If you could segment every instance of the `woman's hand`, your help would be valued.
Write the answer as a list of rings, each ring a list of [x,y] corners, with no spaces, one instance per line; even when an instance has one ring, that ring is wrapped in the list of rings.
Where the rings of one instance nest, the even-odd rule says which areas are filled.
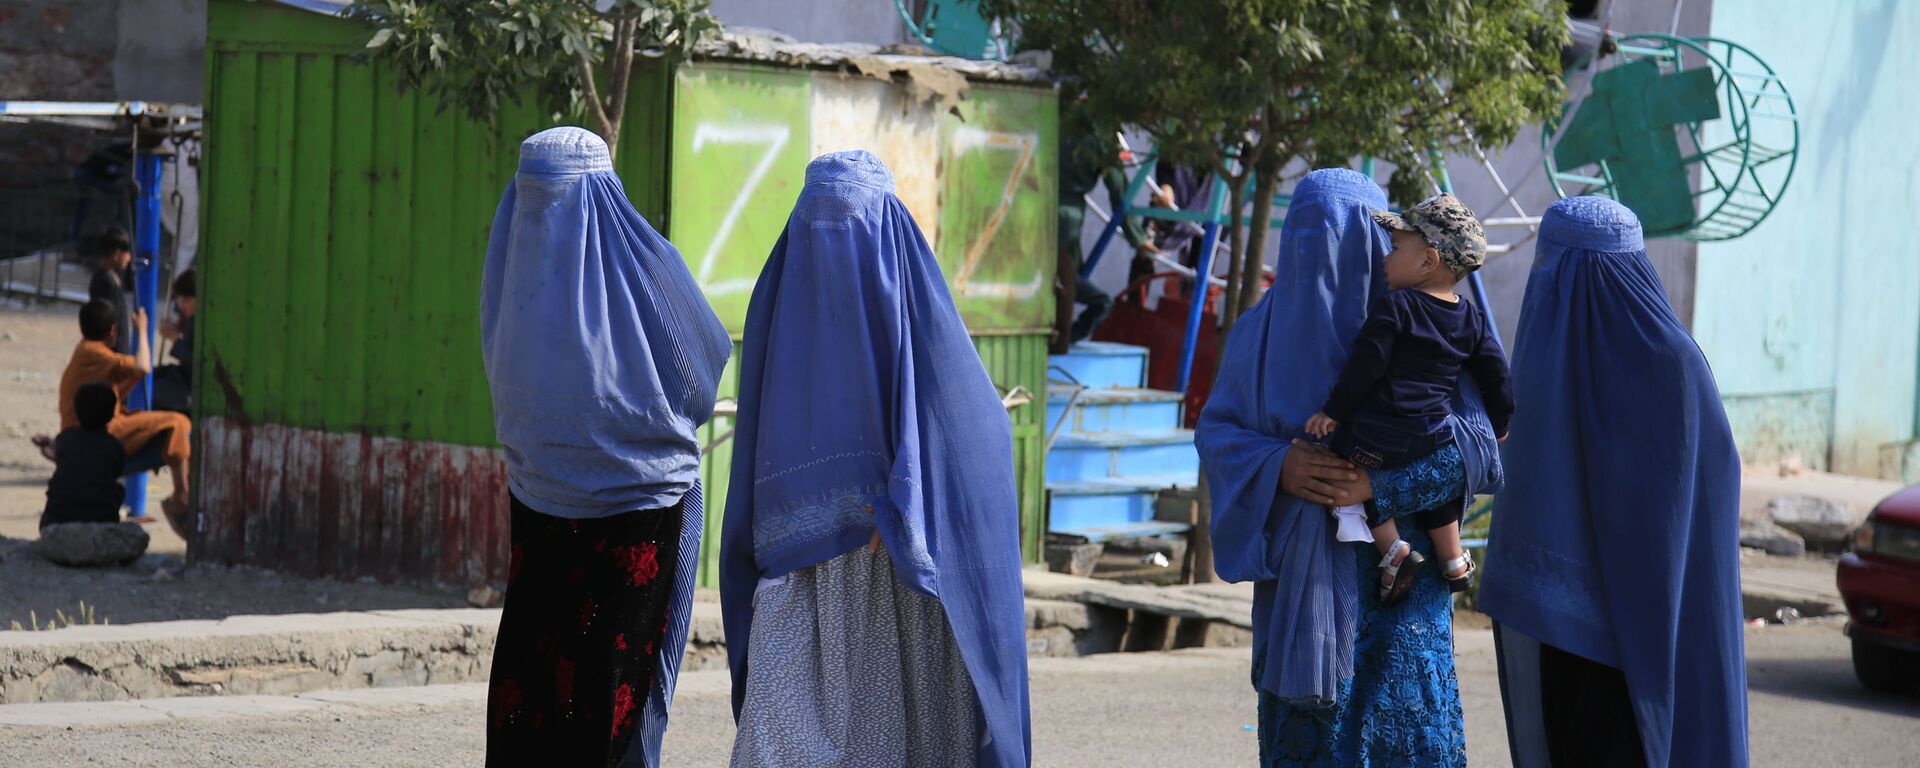
[[[1368,477],[1353,465],[1321,446],[1296,439],[1283,460],[1281,482],[1282,490],[1301,499],[1332,506],[1355,504],[1371,499],[1373,495]]]

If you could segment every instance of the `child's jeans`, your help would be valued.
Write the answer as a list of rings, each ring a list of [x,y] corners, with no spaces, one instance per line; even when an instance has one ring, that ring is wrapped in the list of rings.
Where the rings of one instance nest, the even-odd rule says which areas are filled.
[[[1403,468],[1454,442],[1452,430],[1445,424],[1433,425],[1423,420],[1361,412],[1335,430],[1329,442],[1330,449],[1339,456],[1364,469],[1375,470]]]

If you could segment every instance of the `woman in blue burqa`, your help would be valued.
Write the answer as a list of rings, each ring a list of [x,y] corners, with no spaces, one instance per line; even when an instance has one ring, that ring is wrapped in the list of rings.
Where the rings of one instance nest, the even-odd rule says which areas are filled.
[[[703,518],[695,429],[709,418],[731,344],[679,255],[629,204],[600,137],[579,128],[554,128],[524,141],[517,171],[495,214],[482,280],[481,312],[483,351],[498,438],[504,447],[509,479],[511,556],[503,614],[494,652],[487,720],[487,763],[491,766],[656,766],[688,627]]]
[[[732,761],[734,766],[1026,766],[1030,761],[1024,614],[1010,422],[958,314],[934,255],[894,189],[891,171],[869,152],[827,154],[812,162],[794,210],[755,287],[744,330],[737,429],[721,549],[721,593],[738,731]]]
[[[1232,328],[1215,389],[1198,422],[1197,440],[1210,489],[1215,567],[1225,580],[1255,582],[1253,680],[1258,697],[1261,765],[1355,768],[1446,767],[1465,765],[1464,725],[1453,660],[1450,592],[1440,577],[1421,578],[1398,605],[1382,606],[1377,597],[1377,552],[1369,542],[1339,543],[1328,505],[1372,502],[1396,517],[1469,500],[1497,488],[1500,470],[1492,429],[1471,380],[1463,380],[1452,404],[1455,445],[1396,471],[1367,474],[1303,439],[1303,426],[1330,393],[1371,305],[1387,293],[1382,259],[1391,249],[1389,235],[1369,215],[1388,206],[1384,193],[1370,178],[1349,169],[1327,169],[1310,172],[1297,186],[1286,214],[1273,287]],[[1402,537],[1428,558],[1433,545],[1418,525],[1401,524]]]
[[[1747,766],[1746,698],[1738,545],[1739,460],[1713,376],[1702,353],[1673,312],[1644,248],[1640,223],[1628,209],[1606,198],[1580,197],[1556,202],[1544,215],[1518,327],[1513,374],[1518,410],[1504,452],[1512,478],[1498,500],[1478,605],[1494,618],[1513,763],[1520,768],[1604,766]]]

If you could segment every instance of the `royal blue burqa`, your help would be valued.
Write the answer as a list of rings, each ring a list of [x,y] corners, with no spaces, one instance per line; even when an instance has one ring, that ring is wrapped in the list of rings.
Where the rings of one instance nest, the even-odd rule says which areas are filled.
[[[1227,341],[1219,377],[1198,423],[1196,439],[1210,487],[1215,568],[1226,581],[1257,581],[1254,608],[1254,653],[1258,687],[1287,701],[1330,703],[1336,698],[1340,680],[1353,676],[1353,647],[1360,583],[1354,578],[1351,546],[1336,543],[1333,519],[1324,505],[1300,499],[1280,490],[1281,467],[1292,440],[1328,397],[1372,302],[1387,291],[1382,263],[1390,247],[1387,234],[1368,214],[1388,207],[1382,189],[1362,174],[1341,168],[1311,172],[1295,189],[1282,230],[1275,282],[1265,296],[1237,321]],[[1464,459],[1469,489],[1492,493],[1500,473],[1495,440],[1476,389],[1464,378],[1449,420]]]
[[[672,506],[694,485],[701,447],[694,431],[711,416],[718,382],[732,345],[679,254],[627,201],[603,141],[583,128],[563,127],[540,132],[522,143],[519,169],[497,208],[483,273],[481,305],[483,356],[493,399],[497,436],[505,448],[511,490],[528,508],[562,518],[590,518]]]
[[[1511,478],[1498,500],[1478,603],[1502,628],[1624,671],[1650,766],[1741,766],[1748,765],[1745,682],[1737,528],[1740,464],[1712,373],[1703,355],[1673,311],[1644,249],[1639,222],[1629,210],[1607,198],[1579,197],[1556,202],[1545,214],[1518,328],[1512,375],[1518,409],[1503,453]]]
[[[642,737],[632,740],[629,757],[657,767],[690,620],[704,518],[695,430],[711,416],[719,380],[732,345],[677,251],[627,201],[603,140],[582,128],[562,127],[539,132],[522,143],[518,172],[503,195],[492,228],[482,281],[481,312],[483,355],[512,493],[535,512],[566,518],[594,518],[638,510],[666,509],[682,502],[676,578],[664,637],[655,656],[658,673],[642,710]]]
[[[984,730],[980,766],[1026,766],[1030,756],[1023,590],[1010,421],[965,329],[931,249],[893,188],[892,174],[876,156],[858,151],[825,155],[813,161],[785,232],[775,246],[753,292],[745,326],[733,468],[722,535],[720,584],[737,719],[750,664],[780,662],[747,658],[757,582],[827,561],[866,544],[876,527],[903,583],[941,601],[977,694]]]

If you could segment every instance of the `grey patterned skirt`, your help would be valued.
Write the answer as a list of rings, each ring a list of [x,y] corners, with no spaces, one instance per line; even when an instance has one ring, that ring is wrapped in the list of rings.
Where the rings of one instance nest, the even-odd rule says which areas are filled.
[[[976,766],[981,734],[977,697],[940,603],[899,583],[887,553],[863,548],[762,584],[757,591],[749,648],[748,679],[732,761],[733,768]]]

